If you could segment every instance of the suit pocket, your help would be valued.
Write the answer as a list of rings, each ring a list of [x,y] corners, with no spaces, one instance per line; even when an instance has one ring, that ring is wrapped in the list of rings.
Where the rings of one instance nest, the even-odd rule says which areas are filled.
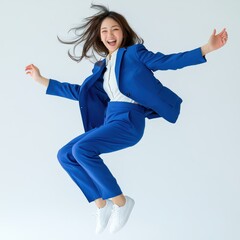
[[[118,120],[120,120],[120,121],[125,123],[129,125],[131,128],[132,126],[132,124],[130,118],[130,112],[123,112],[125,113],[120,113],[118,116]]]
[[[107,123],[114,123],[119,124],[125,127],[129,127],[132,128],[133,126],[132,121],[131,123],[130,114],[128,110],[127,112],[117,113],[111,116],[110,119],[107,119]]]

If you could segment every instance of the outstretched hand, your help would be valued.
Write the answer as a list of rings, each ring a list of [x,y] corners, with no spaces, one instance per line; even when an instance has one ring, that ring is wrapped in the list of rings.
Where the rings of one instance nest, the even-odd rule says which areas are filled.
[[[215,50],[216,50],[224,46],[226,43],[228,39],[228,35],[225,27],[219,34],[216,34],[216,30],[215,28],[208,42],[210,50],[211,48],[213,52]]]
[[[210,52],[214,51],[224,46],[227,42],[228,38],[228,34],[226,30],[226,28],[224,28],[220,33],[216,34],[216,30],[215,28],[212,34],[209,39],[208,43],[202,47],[202,52],[203,56]]]
[[[42,76],[41,75],[39,70],[35,65],[31,64],[25,67],[25,73],[31,76],[35,81],[40,83],[45,86],[48,86],[49,82],[49,79],[45,78]]]
[[[27,66],[26,66],[25,70],[26,74],[29,74],[34,80],[38,80],[36,79],[41,78],[41,75],[39,70],[35,65],[31,64]]]

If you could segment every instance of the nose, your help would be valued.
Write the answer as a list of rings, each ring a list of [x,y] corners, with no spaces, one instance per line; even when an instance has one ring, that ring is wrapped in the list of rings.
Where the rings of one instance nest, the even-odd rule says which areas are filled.
[[[113,36],[113,31],[109,31],[108,34],[108,36]]]

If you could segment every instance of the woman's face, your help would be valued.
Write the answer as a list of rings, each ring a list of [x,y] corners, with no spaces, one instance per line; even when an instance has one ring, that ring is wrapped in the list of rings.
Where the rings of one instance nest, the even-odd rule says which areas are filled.
[[[120,47],[123,39],[123,33],[121,28],[119,24],[113,19],[109,17],[106,17],[102,22],[100,29],[100,34],[101,40],[105,46],[108,50],[110,54],[116,50]]]

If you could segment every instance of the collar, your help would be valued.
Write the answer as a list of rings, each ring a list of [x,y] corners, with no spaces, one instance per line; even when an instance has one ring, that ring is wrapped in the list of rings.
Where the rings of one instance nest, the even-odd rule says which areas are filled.
[[[109,61],[115,62],[118,50],[119,49],[115,50],[112,54],[108,54],[106,58],[106,64],[107,66]]]

